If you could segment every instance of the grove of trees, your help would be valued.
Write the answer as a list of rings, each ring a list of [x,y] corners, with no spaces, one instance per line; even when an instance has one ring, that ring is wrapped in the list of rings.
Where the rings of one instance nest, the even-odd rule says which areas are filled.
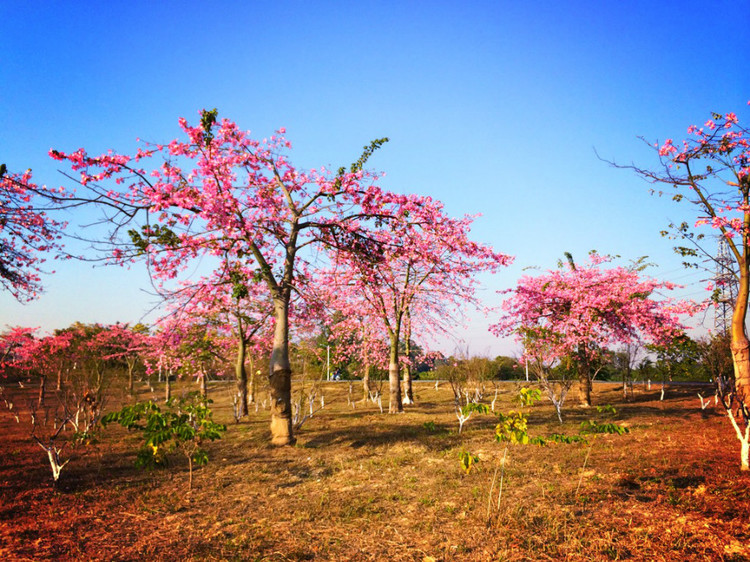
[[[379,186],[379,175],[365,169],[369,159],[388,139],[373,140],[350,167],[302,169],[293,165],[284,129],[259,141],[214,110],[203,110],[196,125],[180,118],[181,136],[162,144],[145,143],[133,154],[50,151],[51,157],[68,165],[79,186],[50,189],[35,184],[29,171],[19,175],[0,167],[0,283],[15,298],[22,302],[39,296],[44,260],[50,257],[68,258],[61,244],[68,225],[54,214],[56,210],[94,207],[101,211],[103,229],[73,233],[92,242],[96,258],[115,265],[146,266],[164,303],[162,318],[151,326],[77,324],[44,337],[26,328],[10,328],[2,335],[2,365],[6,376],[34,378],[40,386],[37,408],[43,407],[52,380],[69,418],[97,420],[103,406],[107,367],[120,365],[131,393],[136,379],[157,376],[168,383],[173,375],[196,376],[205,396],[207,379],[231,372],[237,383],[237,416],[245,416],[256,399],[257,366],[266,367],[272,444],[289,445],[295,443],[291,369],[296,356],[305,366],[329,361],[333,345],[337,371],[363,378],[365,400],[370,394],[370,380],[387,373],[390,413],[398,413],[415,400],[411,384],[420,363],[451,380],[458,404],[500,378],[533,378],[544,386],[560,417],[567,390],[577,379],[581,405],[591,406],[591,383],[596,376],[622,379],[625,395],[633,379],[700,377],[711,379],[741,443],[741,467],[747,471],[750,437],[750,345],[746,325],[750,283],[750,162],[747,131],[734,114],[716,115],[702,127],[689,127],[689,138],[680,145],[668,140],[655,146],[662,166],[656,170],[627,166],[649,181],[676,188],[675,199],[693,202],[702,213],[694,228],[711,226],[726,240],[734,260],[738,289],[730,331],[693,342],[685,333],[683,318],[708,305],[669,300],[662,295],[676,285],[647,277],[641,260],[628,266],[614,265],[613,259],[593,252],[583,265],[569,255],[559,268],[536,276],[524,276],[505,296],[500,317],[490,328],[498,336],[514,336],[523,347],[520,358],[446,357],[429,351],[427,343],[450,332],[468,310],[485,306],[477,296],[479,273],[499,273],[513,258],[471,238],[472,217],[450,217],[440,202],[423,195],[395,193]],[[692,226],[682,223],[676,233],[695,245],[679,248],[684,256],[698,257],[701,247]],[[202,276],[186,275],[200,263]]]

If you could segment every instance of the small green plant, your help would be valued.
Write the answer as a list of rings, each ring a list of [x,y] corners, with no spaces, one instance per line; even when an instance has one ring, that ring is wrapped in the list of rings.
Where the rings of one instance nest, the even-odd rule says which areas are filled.
[[[459,434],[461,433],[464,423],[471,417],[473,413],[485,414],[490,411],[489,405],[474,402],[470,402],[460,408],[456,407],[456,413],[459,423]]]
[[[542,398],[542,394],[540,389],[535,389],[527,387],[524,387],[520,389],[518,396],[518,400],[522,407],[529,407]]]
[[[628,428],[624,426],[610,422],[602,423],[592,420],[582,421],[580,429],[582,434],[592,433],[597,434],[616,434],[621,435],[629,432]]]
[[[529,444],[529,437],[527,431],[527,419],[525,415],[520,412],[514,412],[512,411],[507,414],[498,413],[499,422],[495,429],[495,439],[499,442],[509,442],[513,444]]]
[[[550,442],[565,444],[584,443],[588,443],[587,438],[583,435],[567,435],[555,433],[545,437],[538,436],[531,438],[529,442],[541,446],[545,446]]]
[[[526,415],[519,411],[512,411],[507,414],[499,413],[497,414],[499,421],[495,429],[495,439],[499,442],[509,442],[515,444],[528,444],[530,441],[527,431],[528,421]],[[522,408],[531,406],[536,402],[541,399],[541,390],[524,387],[520,389],[517,399]]]
[[[471,402],[461,407],[461,411],[465,416],[472,413],[487,414],[490,410],[489,406],[485,404]]]
[[[610,404],[606,404],[608,405],[597,405],[596,408],[599,414],[610,414],[613,416],[617,414],[615,407]]]
[[[440,430],[439,429],[435,423],[434,421],[428,421],[423,423],[423,427],[429,432],[431,433],[435,433]]]
[[[102,418],[102,426],[115,422],[128,429],[141,431],[144,439],[136,460],[136,467],[149,469],[168,465],[168,455],[176,450],[180,452],[187,458],[189,466],[189,489],[192,489],[192,472],[193,464],[204,465],[208,463],[208,455],[201,445],[203,441],[220,439],[227,426],[213,422],[211,411],[208,406],[212,401],[203,397],[196,391],[182,398],[172,398],[166,402],[165,412],[154,401],[142,402],[123,407],[120,411],[108,414]]]
[[[467,451],[461,450],[458,455],[459,459],[459,464],[464,473],[468,475],[480,460],[478,456],[471,453]]]

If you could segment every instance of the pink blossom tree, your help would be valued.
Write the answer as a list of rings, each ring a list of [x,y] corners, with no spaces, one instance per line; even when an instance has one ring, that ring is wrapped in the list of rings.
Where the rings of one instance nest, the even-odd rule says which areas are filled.
[[[253,270],[266,286],[274,310],[274,335],[270,361],[271,415],[271,441],[281,446],[294,443],[291,413],[291,368],[289,358],[289,311],[292,294],[297,289],[298,273],[315,245],[331,242],[331,232],[358,233],[366,222],[399,220],[419,203],[406,197],[386,192],[374,184],[376,177],[362,169],[368,157],[384,140],[373,142],[350,168],[332,172],[324,169],[304,171],[293,166],[285,153],[291,145],[283,136],[283,130],[259,142],[225,118],[219,122],[215,110],[201,112],[201,123],[193,127],[183,118],[179,124],[185,137],[162,145],[147,145],[132,156],[110,153],[92,157],[82,149],[68,154],[51,150],[51,157],[69,162],[89,191],[89,198],[112,212],[107,216],[113,226],[108,239],[113,245],[112,260],[125,264],[144,257],[155,279],[172,280],[193,261],[205,256],[221,257]],[[161,164],[147,166],[159,157]]]
[[[513,335],[525,345],[524,356],[540,363],[552,364],[571,357],[576,365],[579,382],[579,397],[582,405],[591,406],[592,371],[603,350],[615,345],[641,341],[664,344],[683,330],[678,316],[690,309],[684,304],[653,298],[656,292],[675,289],[676,285],[643,277],[638,264],[631,267],[603,267],[611,259],[592,252],[589,263],[584,267],[577,266],[569,255],[567,264],[537,277],[523,276],[502,305],[503,314],[499,322],[489,328],[497,335]]]
[[[405,324],[411,329],[411,318],[418,316],[423,324],[430,322],[437,326],[441,317],[449,314],[449,309],[478,303],[474,297],[477,273],[481,271],[495,271],[511,262],[512,258],[470,240],[469,233],[472,218],[452,219],[445,214],[441,204],[428,198],[415,198],[417,204],[403,222],[393,223],[372,233],[368,240],[377,240],[377,245],[369,247],[357,239],[349,241],[350,245],[363,245],[358,252],[339,253],[331,257],[335,265],[329,271],[325,282],[338,288],[348,288],[355,297],[349,304],[377,318],[385,330],[389,344],[389,382],[390,390],[389,413],[403,412],[403,401],[400,382],[400,350]],[[411,380],[406,384],[407,392],[411,392]]]
[[[732,273],[737,279],[737,293],[729,332],[734,369],[733,379],[724,381],[719,387],[727,413],[742,444],[742,470],[750,470],[750,351],[750,343],[746,325],[750,291],[750,129],[740,123],[737,115],[731,112],[724,114],[715,113],[702,127],[691,125],[687,130],[688,137],[680,143],[670,139],[652,146],[658,154],[660,166],[655,170],[640,168],[633,166],[617,166],[633,170],[648,181],[658,185],[665,185],[676,189],[673,199],[688,201],[698,209],[700,215],[693,227],[711,227],[726,242],[734,265]],[[685,221],[676,228],[678,235],[688,242],[690,246],[677,248],[685,257],[714,256],[704,250],[700,241],[704,234],[694,232]],[[735,410],[739,412],[744,429],[734,414]]]
[[[21,174],[9,173],[4,163],[0,167],[0,287],[10,292],[13,297],[20,302],[35,300],[42,289],[41,278],[43,264],[49,254],[59,256],[62,249],[60,242],[61,233],[67,224],[52,219],[47,212],[66,197],[63,189],[56,191],[32,183],[31,169]]]
[[[127,373],[127,388],[129,393],[133,394],[136,367],[143,362],[143,357],[148,348],[149,328],[142,324],[133,325],[117,323],[109,326],[104,326],[102,331],[96,335],[96,345],[104,355],[103,360],[117,362],[125,366]],[[65,341],[60,339],[69,334],[61,333],[52,343],[57,346],[64,345]]]
[[[334,342],[338,360],[345,362],[357,362],[361,367],[361,374],[363,386],[363,403],[374,397],[371,382],[371,369],[375,367],[388,369],[388,357],[387,331],[381,317],[362,298],[356,285],[338,284],[334,269],[324,273],[315,285],[314,296],[323,312],[321,316],[328,333],[329,341]]]
[[[36,340],[35,334],[38,329],[19,326],[15,326],[7,329],[0,334],[0,370],[5,378],[10,372],[17,368],[22,361],[30,342]]]
[[[235,343],[235,372],[238,388],[238,417],[246,416],[248,412],[248,402],[255,401],[253,357],[270,353],[273,334],[273,304],[262,280],[254,280],[254,271],[235,264],[231,265],[225,261],[211,276],[185,283],[177,290],[169,294],[170,316],[178,322],[194,324],[196,319],[204,319],[204,324],[219,336]],[[246,364],[249,356],[251,363],[251,378],[249,382]]]

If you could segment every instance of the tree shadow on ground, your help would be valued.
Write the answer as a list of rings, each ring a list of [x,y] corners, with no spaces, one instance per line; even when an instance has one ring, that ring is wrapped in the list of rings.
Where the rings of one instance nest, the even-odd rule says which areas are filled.
[[[317,430],[307,435],[301,433],[300,438],[301,446],[305,448],[315,448],[346,445],[355,449],[366,447],[378,447],[396,444],[406,444],[417,445],[434,450],[441,450],[455,446],[460,437],[446,429],[444,424],[436,424],[433,429],[415,421],[414,425],[406,423],[396,425],[372,424],[362,427],[341,427],[334,429]]]

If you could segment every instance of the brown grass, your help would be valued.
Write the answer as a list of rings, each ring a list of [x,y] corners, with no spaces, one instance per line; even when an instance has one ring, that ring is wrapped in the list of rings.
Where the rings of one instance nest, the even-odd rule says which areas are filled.
[[[596,385],[596,403],[617,406],[617,420],[631,429],[627,435],[599,435],[586,445],[508,446],[500,504],[497,498],[504,445],[493,441],[494,415],[473,415],[460,436],[447,383],[437,391],[428,383],[416,383],[417,404],[402,415],[381,414],[372,404],[347,407],[347,383],[325,384],[326,407],[303,425],[295,447],[268,447],[268,413],[262,410],[236,425],[231,417],[230,384],[211,386],[216,418],[229,426],[224,439],[208,445],[211,463],[195,472],[195,489],[187,494],[187,464],[176,458],[171,469],[145,473],[134,468],[137,437],[116,427],[107,428],[100,443],[71,462],[54,488],[43,451],[29,441],[24,425],[0,409],[0,560],[689,560],[750,560],[750,477],[739,473],[738,445],[726,420],[714,412],[702,415],[694,388],[671,389],[662,403],[656,390],[638,393],[634,402],[623,403],[615,385]],[[569,406],[565,425],[561,429],[550,406],[542,402],[528,411],[531,435],[576,434],[580,421],[601,415]],[[463,475],[457,456],[462,449],[480,455],[479,469]],[[514,385],[507,384],[496,409],[513,410]]]

